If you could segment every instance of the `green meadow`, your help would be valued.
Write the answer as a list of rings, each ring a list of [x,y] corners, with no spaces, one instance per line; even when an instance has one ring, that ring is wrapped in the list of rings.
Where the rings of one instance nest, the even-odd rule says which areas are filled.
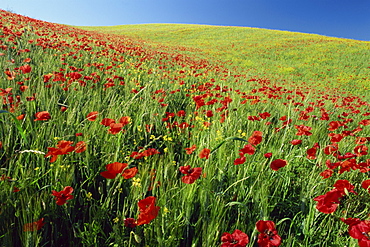
[[[370,42],[336,38],[312,34],[244,27],[215,26],[205,25],[177,24],[138,24],[136,25],[125,25],[105,27],[79,27],[88,30],[92,30],[107,33],[117,34],[150,42],[149,44],[159,50],[164,51],[174,49],[178,52],[192,56],[226,64],[230,67],[235,66],[242,70],[244,74],[272,80],[285,81],[289,84],[293,82],[320,83],[318,84],[329,83],[334,86],[348,84],[352,87],[368,88],[370,82],[368,69],[369,65],[367,58],[370,53]]]
[[[370,77],[370,42],[333,38],[316,35],[252,28],[170,24],[129,25],[109,27],[74,27],[41,21],[0,10],[0,94],[2,102],[0,115],[0,246],[142,246],[221,247],[266,246],[368,246],[370,242],[369,206],[370,202],[369,185],[370,159],[368,153],[370,138],[370,107],[368,90]]]

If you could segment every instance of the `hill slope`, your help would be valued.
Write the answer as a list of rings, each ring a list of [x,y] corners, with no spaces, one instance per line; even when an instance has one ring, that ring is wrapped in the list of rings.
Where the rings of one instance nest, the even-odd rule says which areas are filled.
[[[229,63],[238,67],[252,76],[268,78],[272,80],[282,80],[325,84],[330,83],[336,86],[345,83],[356,87],[360,85],[367,89],[370,83],[370,64],[367,58],[370,56],[370,42],[335,38],[318,35],[292,32],[243,27],[214,26],[182,24],[142,24],[138,25],[125,25],[106,27],[79,27],[84,29],[123,35],[149,41],[159,49],[165,50],[169,47],[175,48],[181,46],[184,53],[203,58],[218,60],[224,63]]]
[[[358,242],[368,242],[370,197],[369,184],[370,161],[368,151],[370,131],[370,111],[369,96],[360,97],[348,92],[351,88],[341,80],[335,82],[343,88],[338,89],[324,83],[329,77],[313,83],[295,82],[289,78],[303,79],[309,75],[294,76],[294,68],[274,74],[273,64],[280,65],[277,58],[271,59],[271,65],[237,65],[237,59],[230,55],[230,65],[226,62],[228,51],[212,50],[210,46],[177,47],[180,41],[164,45],[113,34],[100,33],[37,20],[0,10],[0,102],[0,246],[123,246],[127,247],[158,246],[266,246],[356,246]],[[268,62],[273,52],[262,47],[271,46],[273,38],[265,36],[266,42],[255,43],[250,48],[241,42],[235,52],[258,57],[250,63]],[[350,70],[367,72],[360,62],[345,62]],[[351,43],[344,43],[344,54],[350,58]],[[314,46],[336,44],[332,42],[312,42]],[[288,46],[280,48],[283,55],[294,48]],[[221,35],[220,46],[230,46]],[[257,49],[260,53],[252,54],[251,49]],[[285,62],[295,62],[295,56]]]

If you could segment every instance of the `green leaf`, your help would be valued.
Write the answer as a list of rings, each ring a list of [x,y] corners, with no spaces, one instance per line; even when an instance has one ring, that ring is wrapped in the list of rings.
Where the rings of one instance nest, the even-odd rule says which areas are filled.
[[[9,114],[13,119],[19,132],[21,136],[27,144],[29,143],[27,139],[24,131],[19,121],[14,115],[15,114],[13,114],[9,112],[4,110],[0,110],[0,114],[5,113]]]
[[[236,137],[230,137],[226,138],[219,144],[213,149],[212,149],[210,153],[212,154],[213,153],[225,143],[226,141],[231,140],[236,140],[250,143],[248,141],[248,140],[242,138]]]

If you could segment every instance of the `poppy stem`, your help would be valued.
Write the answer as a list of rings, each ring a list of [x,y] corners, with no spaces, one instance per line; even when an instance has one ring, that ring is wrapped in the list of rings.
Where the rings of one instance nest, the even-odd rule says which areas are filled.
[[[243,181],[251,177],[249,176],[247,177],[246,177],[235,182],[228,187],[223,193],[224,194],[232,187],[238,183]]]
[[[116,147],[117,147],[115,154],[115,160],[119,159],[118,158],[118,155],[121,147],[120,145],[121,143],[122,131],[120,131],[117,135],[117,143]]]

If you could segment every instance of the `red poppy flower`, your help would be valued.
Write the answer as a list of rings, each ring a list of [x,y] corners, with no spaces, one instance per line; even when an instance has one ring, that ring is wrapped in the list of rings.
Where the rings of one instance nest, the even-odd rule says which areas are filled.
[[[3,72],[7,75],[7,79],[10,80],[14,80],[16,75],[16,72],[15,71],[11,71],[8,69],[5,71]]]
[[[41,218],[41,219],[35,222],[29,223],[24,224],[23,229],[24,232],[32,231],[36,231],[40,230],[45,223],[43,222],[44,218]]]
[[[370,141],[370,137],[356,137],[355,143],[358,144],[362,145],[368,143],[366,142]]]
[[[151,156],[156,154],[160,154],[160,152],[154,148],[148,148],[148,149],[143,151],[142,153],[144,156],[145,157]]]
[[[250,144],[245,145],[242,149],[239,150],[239,151],[244,154],[252,155],[254,154],[256,150],[255,147]]]
[[[341,134],[329,133],[328,136],[332,138],[329,140],[333,143],[337,143],[341,141],[344,137],[345,136]]]
[[[270,165],[271,169],[272,169],[276,171],[277,171],[281,168],[287,165],[288,164],[286,160],[281,159],[277,159],[273,161],[272,161]]]
[[[48,147],[48,153],[44,156],[45,158],[51,156],[52,158],[50,159],[50,163],[52,163],[56,161],[58,157],[58,155],[62,155],[61,151],[58,148]]]
[[[51,163],[55,162],[58,156],[59,155],[63,155],[68,154],[76,149],[72,146],[73,142],[72,141],[68,141],[62,140],[60,141],[59,141],[56,148],[50,147],[48,147],[48,153],[43,157],[47,157],[51,156],[50,163]]]
[[[46,74],[48,75],[44,75],[43,78],[44,83],[50,82],[49,81],[52,77],[54,75],[50,74]]]
[[[105,83],[104,85],[104,89],[102,90],[106,91],[105,90],[116,85],[115,83],[109,82],[110,83]]]
[[[361,183],[361,187],[368,190],[370,193],[370,187],[369,189],[370,185],[370,179],[366,180],[365,180]]]
[[[204,96],[200,96],[196,95],[198,96],[193,96],[193,100],[194,100],[196,105],[196,109],[198,109],[203,106],[205,105],[205,103],[203,97]]]
[[[369,169],[370,164],[370,160],[369,159],[365,162],[361,162],[357,164],[358,166],[359,171],[363,173],[367,173],[366,172],[370,171],[370,167]]]
[[[347,194],[347,192],[352,192],[350,193],[358,194],[352,189],[354,189],[354,185],[353,185],[347,180],[337,180],[333,186],[334,187],[340,191],[341,191],[343,195]]]
[[[211,123],[209,122],[203,122],[203,126],[207,128],[211,126]]]
[[[364,125],[365,126],[370,125],[370,119],[366,119],[361,121],[360,120],[359,125]]]
[[[334,172],[332,169],[327,169],[320,173],[320,176],[322,176],[324,180],[325,179],[331,177]]]
[[[329,123],[329,126],[328,130],[330,131],[334,131],[340,127],[340,126],[344,126],[343,125],[340,121],[333,121]]]
[[[104,125],[104,126],[108,127],[112,124],[116,122],[115,121],[114,119],[107,118],[103,118],[100,124]]]
[[[161,153],[157,150],[153,148],[147,148],[149,149],[139,152],[135,152],[137,151],[132,152],[130,156],[131,157],[135,159],[140,159],[144,157],[146,157],[157,154],[159,154]]]
[[[316,206],[316,209],[323,213],[328,214],[335,212],[337,208],[339,205],[339,199],[343,196],[343,192],[337,189],[334,189],[330,191],[323,195],[317,196],[317,197],[313,199],[318,202]]]
[[[358,219],[351,219],[348,223],[348,219],[347,218],[347,222],[344,222],[349,224],[349,235],[353,238],[358,239],[358,243],[360,247],[369,247],[370,245],[370,221],[367,220],[361,221]]]
[[[261,131],[254,131],[251,137],[249,137],[248,142],[253,145],[255,146],[261,143],[262,141],[262,135],[263,135]]]
[[[294,145],[298,145],[302,143],[302,140],[296,139],[295,139],[291,141],[291,144]]]
[[[244,247],[249,243],[249,239],[248,235],[241,231],[237,229],[231,234],[226,232],[222,234],[221,239],[221,243],[222,241],[221,247]]]
[[[58,192],[54,190],[52,190],[52,195],[55,196],[56,204],[59,205],[63,205],[69,200],[74,198],[74,196],[70,194],[75,190],[70,186],[66,186],[62,191]]]
[[[57,147],[61,152],[63,154],[67,154],[73,151],[74,151],[75,147],[71,146],[73,143],[72,141],[68,141],[62,140],[58,142]]]
[[[267,112],[263,112],[265,113],[259,113],[259,115],[262,119],[266,119],[271,116],[271,114]]]
[[[149,224],[149,223],[157,217],[160,207],[155,205],[156,199],[156,197],[152,196],[150,196],[138,202],[138,204],[140,213],[137,220],[137,225]]]
[[[119,123],[123,124],[123,126],[125,126],[130,123],[131,119],[129,116],[123,116],[125,117],[121,117],[119,120]]]
[[[368,151],[368,147],[363,145],[358,145],[360,146],[356,146],[354,149],[354,153],[357,154],[358,157],[365,155],[367,155],[368,154],[367,149]]]
[[[91,121],[95,121],[97,117],[98,113],[97,111],[92,111],[94,112],[91,112],[86,116],[87,120]]]
[[[18,120],[23,120],[25,118],[25,114],[22,114],[16,117]]]
[[[86,151],[86,143],[83,141],[79,141],[81,142],[77,142],[74,148],[76,148],[73,150],[77,153],[81,153],[85,151]]]
[[[341,162],[339,162],[340,167],[339,174],[341,174],[345,172],[349,172],[352,168],[354,170],[359,168],[356,162],[356,159],[349,159]],[[343,156],[338,156],[338,159],[346,159],[347,154]],[[350,156],[348,155],[348,157],[352,157]]]
[[[186,116],[186,112],[184,110],[180,110],[177,112],[177,116],[180,117],[185,117]]]
[[[202,160],[202,158],[208,159],[210,154],[210,149],[205,148],[202,150],[201,151],[199,155],[199,156]]]
[[[276,231],[274,222],[270,221],[263,221],[261,220],[256,223],[256,227],[257,229],[260,233],[258,236],[258,240],[257,242],[260,247],[266,247],[279,246],[281,243],[281,238],[278,234],[277,229]]]
[[[31,66],[30,67],[27,63],[26,65],[24,65],[18,68],[22,71],[23,74],[30,73],[32,69]]]
[[[66,77],[69,77],[72,81],[76,81],[82,77],[82,75],[80,73],[76,72],[70,72],[72,73],[68,73],[67,72]]]
[[[184,129],[189,127],[190,125],[188,123],[184,122],[181,123],[177,126],[181,129]]]
[[[356,224],[354,223],[359,223],[361,220],[358,218],[346,218],[348,219],[341,218],[341,221],[350,226],[351,225]]]
[[[313,134],[309,131],[312,130],[312,127],[301,125],[295,125],[294,127],[299,131],[295,134],[299,136],[302,135],[304,135],[309,136]]]
[[[211,110],[207,110],[206,112],[206,116],[210,118],[211,117],[213,117],[213,111]]]
[[[261,118],[257,116],[248,116],[247,119],[251,121],[260,121]]]
[[[334,144],[328,145],[324,148],[324,153],[328,155],[337,153],[338,149],[338,144],[336,143],[332,143]]]
[[[234,160],[234,165],[239,165],[245,163],[246,159],[246,158],[243,153],[239,153],[240,157]]]
[[[126,125],[130,123],[131,118],[127,116],[125,116],[120,118],[118,124],[114,119],[106,118],[102,119],[101,124],[107,127],[110,127],[110,129],[108,129],[108,132],[112,134],[117,134],[123,130],[122,128]]]
[[[108,132],[115,135],[116,134],[117,134],[123,130],[122,127],[123,129],[123,124],[121,123],[113,123],[109,125],[110,129],[108,129]]]
[[[182,177],[182,182],[186,183],[187,184],[191,184],[195,182],[200,176],[202,172],[202,168],[200,167],[191,168],[190,165],[186,165],[188,166],[181,166],[179,169],[182,174],[184,174],[186,175]]]
[[[40,111],[42,112],[37,112],[35,115],[36,119],[33,121],[45,121],[50,119],[51,117],[48,111]]]
[[[122,173],[122,172],[128,165],[127,163],[123,163],[115,162],[106,165],[106,170],[108,171],[104,171],[99,174],[105,178],[110,179],[114,179],[117,175],[118,174]]]
[[[271,158],[272,157],[272,153],[271,152],[269,153],[265,153],[264,156],[266,158]]]
[[[136,167],[132,167],[134,168],[125,169],[122,175],[125,179],[129,179],[133,177],[137,174],[138,170]]]
[[[185,148],[187,154],[189,154],[193,153],[196,149],[196,145],[195,144],[190,147],[188,148]]]
[[[154,131],[154,125],[150,124],[146,124],[145,127],[147,132],[150,133],[153,129]]]
[[[21,85],[19,89],[21,89],[19,90],[23,92],[29,88],[29,87],[25,85],[22,85],[22,87]]]
[[[314,146],[306,151],[307,155],[307,158],[310,159],[316,159],[316,154],[317,150],[320,146],[319,147],[318,143],[315,143]]]

